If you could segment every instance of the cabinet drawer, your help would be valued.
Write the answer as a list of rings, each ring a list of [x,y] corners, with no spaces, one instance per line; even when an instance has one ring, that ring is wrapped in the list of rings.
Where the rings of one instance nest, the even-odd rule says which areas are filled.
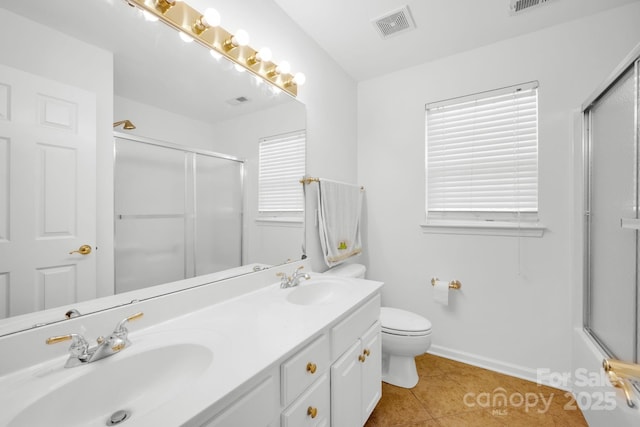
[[[283,406],[289,405],[297,396],[314,382],[319,377],[328,370],[330,363],[330,353],[327,335],[323,335],[317,339],[281,365],[282,387],[282,400]]]
[[[328,427],[330,423],[330,398],[329,375],[325,373],[304,393],[288,408],[282,414],[282,427]]]
[[[334,361],[342,354],[374,323],[380,318],[380,295],[378,294],[371,299],[344,320],[334,327],[331,334],[332,346],[331,354]]]

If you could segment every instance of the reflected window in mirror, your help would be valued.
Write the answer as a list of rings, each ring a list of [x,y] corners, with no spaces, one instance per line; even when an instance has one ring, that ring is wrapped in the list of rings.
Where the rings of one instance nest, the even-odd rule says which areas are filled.
[[[262,220],[272,219],[276,220],[301,222],[303,218],[304,204],[303,190],[299,180],[305,175],[305,162],[306,130],[299,130],[292,132],[266,137],[259,139],[259,148],[258,197],[258,217]]]

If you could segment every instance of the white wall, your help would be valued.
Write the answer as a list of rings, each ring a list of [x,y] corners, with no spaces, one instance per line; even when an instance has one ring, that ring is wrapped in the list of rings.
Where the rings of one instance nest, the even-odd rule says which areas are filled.
[[[571,359],[572,293],[574,279],[572,275],[573,159],[574,117],[582,102],[640,40],[640,28],[637,24],[640,4],[636,3],[603,13],[363,82],[358,87],[358,180],[367,187],[365,236],[369,278],[384,281],[383,304],[409,309],[428,317],[433,323],[433,352],[534,379],[536,368],[547,368],[553,371],[570,371]],[[419,226],[424,219],[425,196],[424,191],[424,103],[502,87],[533,80],[539,80],[539,196],[540,220],[548,228],[543,238],[424,234]],[[464,287],[452,294],[449,307],[435,305],[429,280],[432,276],[460,280]]]

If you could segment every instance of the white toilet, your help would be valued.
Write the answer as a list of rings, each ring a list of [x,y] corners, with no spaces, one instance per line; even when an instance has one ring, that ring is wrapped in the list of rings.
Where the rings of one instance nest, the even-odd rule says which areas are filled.
[[[382,380],[390,384],[406,388],[412,388],[419,382],[415,363],[415,356],[425,353],[431,345],[431,324],[429,320],[417,314],[404,310],[388,307],[381,307],[381,313],[380,317],[382,333]],[[342,264],[327,271],[324,273],[346,277],[365,278],[366,266],[359,264]]]

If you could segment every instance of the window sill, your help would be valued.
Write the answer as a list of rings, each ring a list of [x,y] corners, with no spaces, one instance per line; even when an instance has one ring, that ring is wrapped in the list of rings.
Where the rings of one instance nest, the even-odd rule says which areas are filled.
[[[256,219],[256,223],[261,226],[282,226],[299,227],[303,226],[303,218],[299,217],[286,217],[260,217]]]
[[[445,220],[431,220],[420,225],[424,233],[435,234],[452,234],[475,235],[509,236],[532,237],[542,237],[546,228],[544,225],[537,223],[522,223],[503,221],[467,221]]]

